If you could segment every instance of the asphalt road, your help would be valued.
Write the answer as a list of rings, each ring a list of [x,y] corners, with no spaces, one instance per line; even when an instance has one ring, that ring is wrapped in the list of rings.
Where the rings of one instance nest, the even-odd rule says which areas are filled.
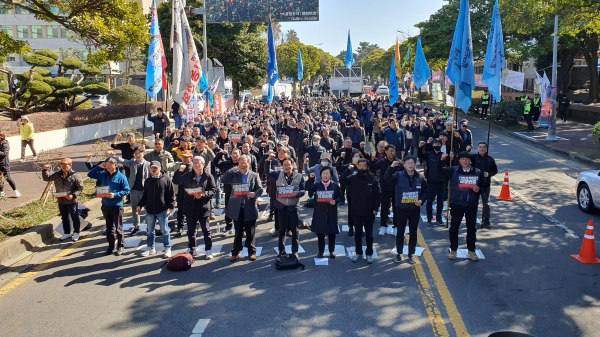
[[[511,203],[492,201],[493,229],[478,231],[478,245],[487,259],[474,263],[466,261],[452,262],[446,259],[448,243],[446,229],[420,225],[422,237],[418,245],[427,249],[417,265],[396,264],[389,250],[395,246],[393,236],[375,237],[378,257],[375,264],[353,263],[346,257],[339,257],[326,266],[315,266],[316,238],[307,230],[302,231],[301,243],[307,253],[300,255],[307,268],[303,271],[275,271],[272,265],[276,241],[267,233],[272,224],[261,224],[256,244],[264,249],[259,261],[230,264],[225,257],[210,261],[198,260],[190,272],[174,273],[161,269],[161,258],[143,258],[134,251],[120,257],[104,257],[105,242],[102,237],[92,237],[53,256],[57,251],[44,252],[52,262],[38,265],[29,273],[0,285],[0,336],[189,336],[196,330],[195,336],[398,336],[415,337],[474,336],[483,337],[501,329],[526,332],[538,337],[599,336],[600,324],[600,267],[580,265],[568,256],[578,251],[588,215],[579,211],[575,203],[574,176],[583,166],[508,137],[493,134],[491,151],[502,171],[509,169],[512,189],[517,197]],[[486,139],[487,128],[475,125],[475,140]],[[353,240],[343,233],[338,236],[338,245],[353,246]],[[218,239],[225,253],[231,249],[231,238]],[[176,249],[185,249],[185,239],[176,239]],[[497,195],[500,187],[494,186],[491,195]],[[463,230],[460,243],[464,245]]]

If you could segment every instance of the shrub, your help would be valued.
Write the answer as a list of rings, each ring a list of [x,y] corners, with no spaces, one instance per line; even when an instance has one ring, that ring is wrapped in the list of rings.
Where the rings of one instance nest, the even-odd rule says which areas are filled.
[[[494,119],[499,121],[503,124],[507,126],[516,125],[518,124],[523,114],[524,103],[520,101],[505,101],[494,105],[491,110],[491,115]]]
[[[595,124],[592,130],[592,133],[593,137],[600,141],[600,122],[599,122]]]
[[[50,75],[51,72],[48,69],[39,67],[33,67],[32,70],[40,75],[45,77]]]
[[[44,82],[36,80],[34,80],[29,83],[28,84],[28,88],[32,95],[43,95],[50,94],[53,90],[51,86]]]
[[[74,109],[76,110],[86,110],[93,109],[93,105],[91,101],[88,100],[83,103],[79,105]],[[76,100],[76,104],[80,102],[86,98],[81,97],[77,97]]]
[[[94,83],[86,85],[83,88],[84,92],[95,95],[105,95],[109,93],[109,91],[107,85],[103,83]]]
[[[57,88],[58,89],[66,89],[71,88],[75,85],[73,81],[70,79],[66,77],[56,77],[47,82],[49,83],[48,84]]]
[[[112,105],[118,105],[129,104],[144,103],[146,96],[146,94],[143,88],[137,86],[131,85],[123,85],[125,86],[118,87],[110,91],[108,95],[108,99]]]
[[[31,53],[24,56],[24,60],[29,64],[37,66],[46,67],[50,67],[55,65],[56,61],[53,59],[49,57],[36,53]]]
[[[81,68],[83,66],[83,62],[79,59],[75,57],[66,57],[61,61],[61,65],[66,69],[72,70]]]
[[[51,50],[47,49],[40,49],[42,50],[37,50],[33,52],[36,54],[37,54],[53,59],[55,63],[57,61],[59,57],[58,54]]]
[[[84,65],[79,69],[81,73],[87,76],[92,76],[101,74],[101,70],[100,68],[88,65]]]

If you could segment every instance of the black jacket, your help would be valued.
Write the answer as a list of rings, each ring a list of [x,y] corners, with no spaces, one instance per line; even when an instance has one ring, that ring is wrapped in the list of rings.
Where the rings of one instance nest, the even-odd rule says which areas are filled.
[[[9,154],[10,146],[8,140],[5,139],[0,141],[0,169],[7,169],[10,167],[9,158]]]
[[[311,231],[317,234],[339,234],[338,223],[338,214],[337,205],[342,201],[340,188],[335,182],[330,182],[328,189],[326,190],[322,183],[315,183],[314,188],[314,202],[315,200],[311,227]],[[319,197],[322,196],[325,190],[332,194],[332,199],[337,202],[335,206],[328,203],[319,202]]]
[[[175,206],[174,189],[172,181],[166,175],[162,175],[158,178],[150,177],[145,180],[143,194],[141,200],[138,205],[140,207],[145,207],[148,214],[158,214],[169,209],[173,209]]]
[[[176,172],[173,179],[174,183],[178,184],[180,190],[183,195],[179,208],[186,216],[203,217],[210,217],[211,204],[210,202],[214,195],[216,190],[216,186],[213,176],[205,172],[201,176],[200,182],[196,182],[194,170],[184,173],[178,171]],[[187,188],[202,188],[203,192],[203,196],[198,199],[184,191]]]
[[[488,187],[491,185],[491,178],[498,173],[498,169],[494,158],[486,154],[485,156],[481,156],[478,154],[472,155],[472,160],[473,166],[483,172],[488,172],[488,177],[482,176],[481,186]]]
[[[352,170],[348,170],[349,174],[345,175],[343,179],[348,186],[347,191],[350,206],[350,216],[374,216],[375,213],[379,206],[380,200],[380,192],[379,185],[372,174],[368,171],[364,172],[360,172]]]
[[[441,158],[443,154],[440,150],[440,152],[430,151],[427,155],[425,163],[426,164],[424,172],[425,177],[429,183],[435,184],[436,183],[444,183],[446,180],[446,176],[443,171],[443,168],[447,166],[447,161],[443,161]]]

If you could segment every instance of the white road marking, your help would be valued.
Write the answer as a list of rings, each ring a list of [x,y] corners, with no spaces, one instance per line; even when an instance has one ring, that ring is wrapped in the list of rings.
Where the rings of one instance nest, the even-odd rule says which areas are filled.
[[[205,331],[207,327],[210,322],[210,319],[199,319],[194,327],[190,336],[191,337],[201,337],[202,335]]]
[[[314,262],[316,266],[328,266],[329,259],[327,258],[314,258]]]

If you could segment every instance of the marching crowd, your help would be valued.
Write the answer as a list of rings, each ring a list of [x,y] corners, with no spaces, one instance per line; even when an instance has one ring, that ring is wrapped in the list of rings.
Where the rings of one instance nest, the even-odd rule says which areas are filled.
[[[475,261],[478,204],[483,204],[481,228],[490,227],[490,180],[498,171],[494,159],[487,154],[487,143],[475,143],[467,121],[454,121],[444,112],[434,111],[424,106],[403,101],[392,105],[382,98],[365,98],[357,99],[325,97],[288,100],[269,105],[253,101],[222,116],[201,115],[189,122],[176,102],[172,107],[171,118],[159,108],[156,114],[148,114],[155,136],[152,149],[137,141],[135,134],[128,134],[125,140],[116,135],[106,160],[94,164],[88,157],[89,177],[97,180],[96,196],[102,199],[102,213],[106,223],[107,254],[121,255],[124,251],[123,210],[126,203],[131,207],[133,230],[127,235],[137,235],[143,214],[148,227],[146,256],[156,254],[155,243],[157,234],[161,237],[166,258],[171,256],[172,236],[181,236],[185,227],[190,254],[200,256],[196,235],[200,226],[206,258],[212,259],[213,236],[210,226],[216,211],[224,201],[225,235],[235,236],[230,261],[238,262],[243,246],[247,248],[249,261],[256,261],[255,231],[260,215],[257,200],[266,192],[269,200],[268,219],[273,225],[270,233],[278,238],[278,251],[285,256],[285,238],[291,237],[291,254],[297,255],[299,248],[299,230],[309,228],[318,237],[318,257],[324,258],[326,242],[329,249],[329,258],[335,258],[335,244],[340,222],[339,205],[347,204],[348,235],[354,237],[356,252],[351,257],[354,262],[364,259],[373,264],[373,245],[375,233],[382,235],[391,230],[396,236],[397,261],[413,263],[422,206],[426,207],[427,225],[449,227],[449,259],[457,259],[459,226],[466,219],[468,258]],[[43,180],[54,182],[65,234],[62,239],[79,240],[80,225],[77,210],[77,197],[83,190],[81,179],[73,172],[71,159],[65,158],[60,163],[60,170],[51,173],[47,165],[43,170]],[[313,208],[311,220],[305,224],[299,213],[299,207]],[[408,256],[402,255],[407,226],[409,230]],[[444,200],[449,206],[448,221],[444,215]],[[367,242],[363,252],[363,236]]]

